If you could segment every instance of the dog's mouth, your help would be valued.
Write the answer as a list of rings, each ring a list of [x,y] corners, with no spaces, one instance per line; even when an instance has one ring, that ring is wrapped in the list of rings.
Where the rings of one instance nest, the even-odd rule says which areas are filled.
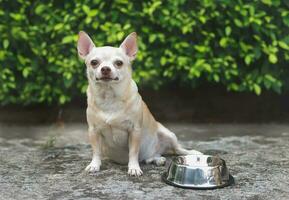
[[[103,81],[107,82],[112,81],[117,81],[120,79],[117,77],[113,78],[109,77],[106,77],[104,76],[100,78],[96,78],[96,81]]]

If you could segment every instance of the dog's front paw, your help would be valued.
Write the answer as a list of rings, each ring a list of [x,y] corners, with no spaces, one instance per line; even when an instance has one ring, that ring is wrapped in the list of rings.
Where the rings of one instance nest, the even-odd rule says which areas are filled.
[[[85,169],[85,171],[89,172],[90,173],[95,173],[99,171],[100,171],[100,164],[95,162],[91,162]]]
[[[130,176],[141,176],[143,173],[139,166],[129,166],[128,173]]]

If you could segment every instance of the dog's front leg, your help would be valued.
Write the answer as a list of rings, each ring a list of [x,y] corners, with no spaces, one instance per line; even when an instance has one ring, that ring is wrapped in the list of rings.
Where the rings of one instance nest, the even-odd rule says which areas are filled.
[[[133,130],[129,135],[129,155],[128,170],[128,174],[132,176],[141,176],[143,173],[139,165],[139,158],[140,140],[140,129],[136,130]]]
[[[87,166],[85,170],[89,172],[94,173],[100,170],[101,162],[101,138],[100,134],[96,132],[93,126],[91,127],[89,127],[88,132],[89,136],[89,140],[93,151],[93,154],[91,163]]]

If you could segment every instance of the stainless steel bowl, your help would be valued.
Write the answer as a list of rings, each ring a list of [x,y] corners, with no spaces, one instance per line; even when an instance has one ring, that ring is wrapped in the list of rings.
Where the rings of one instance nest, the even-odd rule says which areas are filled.
[[[229,173],[229,171],[224,160],[217,156],[203,155],[188,155],[186,156],[179,156],[174,158],[169,166],[168,170],[163,174],[162,179],[167,183],[171,185],[185,188],[200,189],[212,189],[224,187],[230,185],[234,183],[234,179]]]

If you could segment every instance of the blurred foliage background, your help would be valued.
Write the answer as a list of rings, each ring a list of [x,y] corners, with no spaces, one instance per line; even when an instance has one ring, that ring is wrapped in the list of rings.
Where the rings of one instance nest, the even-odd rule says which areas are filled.
[[[139,36],[139,50],[137,58],[134,64],[134,77],[139,86],[157,89],[172,83],[182,86],[195,88],[204,83],[211,83],[223,85],[230,91],[249,91],[260,95],[262,91],[268,90],[280,93],[288,91],[289,62],[289,0],[150,0],[146,1],[120,0],[81,0],[62,1],[56,0],[0,0],[0,104],[17,104],[52,103],[65,104],[75,97],[84,95],[87,85],[84,65],[77,56],[76,45],[78,31],[83,30],[90,34],[97,46],[108,45],[118,46],[127,34],[133,31],[137,32]]]

